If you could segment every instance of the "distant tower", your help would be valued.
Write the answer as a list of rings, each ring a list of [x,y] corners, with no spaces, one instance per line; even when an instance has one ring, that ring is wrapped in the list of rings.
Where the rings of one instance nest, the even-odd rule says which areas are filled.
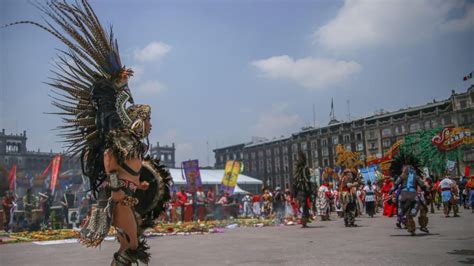
[[[331,98],[331,105],[330,118],[329,125],[338,123],[340,122],[336,119],[334,109],[333,98]]]

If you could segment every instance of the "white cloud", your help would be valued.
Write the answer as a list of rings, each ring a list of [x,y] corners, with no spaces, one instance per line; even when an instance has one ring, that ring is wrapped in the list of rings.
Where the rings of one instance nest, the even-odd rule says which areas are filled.
[[[136,83],[141,81],[145,72],[145,68],[141,65],[132,65],[130,68],[134,71],[133,76],[130,80],[131,82],[135,82]]]
[[[302,119],[296,114],[290,114],[287,112],[288,106],[287,104],[274,104],[271,109],[267,111],[260,114],[258,118],[257,123],[251,129],[253,134],[263,137],[269,138],[274,137],[278,137],[282,135],[286,135],[296,130],[304,124]]]
[[[463,0],[450,1],[440,0],[420,0],[380,1],[358,0],[346,0],[343,7],[339,11],[336,17],[320,28],[313,35],[315,41],[324,47],[336,51],[350,51],[380,45],[395,45],[415,43],[419,41],[428,39],[441,30],[454,31],[473,29],[474,15],[472,9],[472,4],[468,4]],[[463,17],[455,19],[450,18],[451,13],[461,9]]]
[[[362,67],[357,63],[353,61],[340,61],[332,59],[325,59],[308,57],[296,60],[286,54],[281,56],[276,56],[266,59],[259,60],[251,62],[253,65],[262,71],[265,77],[271,79],[281,79],[293,81],[310,90],[321,89],[339,83],[351,75],[360,71]]]
[[[135,50],[134,53],[134,58],[138,61],[143,62],[147,62],[156,61],[160,59],[164,56],[171,50],[171,46],[162,42],[151,42],[151,43],[144,47],[145,48]]]
[[[142,95],[149,96],[165,91],[168,88],[157,80],[146,80],[148,81],[141,82],[137,82],[133,87],[136,92]]]
[[[460,32],[465,31],[474,30],[474,4],[470,4],[465,6],[465,14],[464,16],[460,18],[456,18],[448,21],[440,27],[442,31],[455,32]]]

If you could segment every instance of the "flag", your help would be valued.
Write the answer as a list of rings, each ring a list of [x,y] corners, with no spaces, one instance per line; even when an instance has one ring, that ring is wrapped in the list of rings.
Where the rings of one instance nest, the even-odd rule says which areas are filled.
[[[463,81],[466,81],[473,78],[473,72],[472,72],[467,75],[463,77]]]
[[[41,174],[39,177],[39,179],[43,179],[48,173],[51,167],[52,163],[52,160],[47,167]]]
[[[470,171],[470,166],[468,165],[466,165],[464,171],[464,175],[465,177],[469,177]]]
[[[52,171],[51,175],[50,188],[53,194],[54,192],[58,176],[61,163],[61,157],[62,156],[58,155],[54,157],[51,164]]]
[[[10,169],[9,175],[9,179],[8,177],[9,183],[9,190],[14,191],[16,190],[16,177],[17,167],[16,163],[14,163],[11,170]]]
[[[199,167],[199,163],[198,160],[190,160],[188,161],[182,162],[182,164],[184,172],[185,178],[186,176],[187,190],[193,194],[198,186],[199,188],[202,184]]]
[[[233,194],[234,189],[237,183],[237,179],[239,174],[240,174],[241,164],[240,162],[232,160],[230,160],[226,162],[225,170],[224,171],[224,175],[222,179],[222,189],[230,194]]]

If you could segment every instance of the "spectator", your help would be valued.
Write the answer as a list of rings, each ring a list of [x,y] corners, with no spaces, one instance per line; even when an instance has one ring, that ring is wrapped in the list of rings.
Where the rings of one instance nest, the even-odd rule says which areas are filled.
[[[53,201],[53,196],[51,192],[51,189],[48,189],[46,193],[47,194],[39,193],[39,194],[41,197],[40,203],[43,214],[43,224],[47,225],[49,224],[49,220],[51,209],[51,208]]]
[[[373,217],[375,213],[375,195],[376,189],[375,185],[372,185],[372,183],[369,179],[363,189],[365,193],[365,202],[366,212],[368,216]]]
[[[252,216],[251,205],[252,199],[250,195],[250,193],[246,193],[246,195],[242,198],[243,210],[243,215],[244,217],[248,217]]]
[[[284,207],[285,199],[284,195],[281,191],[281,187],[277,187],[273,198],[273,205],[276,215],[276,222],[277,224],[281,224],[283,222],[284,212]]]
[[[180,206],[181,212],[181,222],[184,222],[185,218],[185,204],[187,203],[188,199],[187,193],[185,192],[184,187],[181,187],[179,192],[176,194],[178,205]]]
[[[32,211],[35,207],[36,209],[37,202],[37,198],[33,195],[32,190],[33,189],[29,188],[28,187],[26,195],[23,198],[23,202],[25,214],[25,220],[29,231],[30,229],[31,231],[33,224],[32,215]]]
[[[259,194],[254,194],[252,198],[252,203],[253,213],[254,217],[258,217],[258,219],[261,215],[261,203],[260,205],[261,198]]]
[[[199,220],[204,217],[204,212],[206,200],[206,196],[201,186],[199,186],[196,192],[195,200],[194,219],[195,220]],[[198,215],[201,213],[203,215]]]
[[[10,224],[12,221],[12,214],[15,208],[16,204],[15,205],[16,198],[13,193],[13,192],[8,190],[5,195],[3,201],[2,205],[4,214],[4,229],[7,233],[10,229]]]

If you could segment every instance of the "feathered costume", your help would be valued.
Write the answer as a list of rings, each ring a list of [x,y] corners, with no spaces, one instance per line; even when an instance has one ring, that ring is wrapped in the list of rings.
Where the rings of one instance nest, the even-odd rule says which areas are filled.
[[[133,75],[133,71],[123,66],[120,58],[118,45],[111,28],[106,32],[87,0],[83,0],[72,4],[66,2],[52,1],[44,5],[36,4],[37,8],[43,12],[50,20],[45,20],[45,25],[31,21],[21,21],[9,24],[4,27],[20,24],[29,24],[39,27],[53,35],[67,46],[67,50],[61,50],[52,73],[56,74],[48,84],[54,88],[53,105],[61,110],[55,113],[63,117],[64,125],[59,126],[60,136],[64,137],[68,153],[73,156],[80,156],[83,174],[90,179],[91,190],[99,201],[81,231],[81,242],[88,246],[98,246],[107,234],[114,218],[114,205],[119,204],[130,207],[134,213],[140,234],[146,226],[151,226],[154,220],[163,210],[163,205],[169,198],[169,190],[171,183],[170,174],[158,160],[145,157],[148,147],[143,142],[149,135],[150,106],[135,104],[128,86],[128,78]],[[114,256],[114,265],[129,265],[139,260],[148,264],[149,256],[144,238],[140,237],[138,248],[117,252]],[[110,152],[119,167],[132,176],[140,176],[140,182],[146,181],[149,185],[147,190],[138,190],[136,185],[119,176],[116,172],[108,172],[104,165],[104,152]],[[125,161],[132,160],[142,160],[142,168],[138,172],[130,168]],[[126,196],[119,202],[112,200],[111,195],[113,191],[123,191]],[[118,234],[124,233],[118,228]],[[134,236],[125,235],[127,239]]]
[[[427,188],[420,176],[422,172],[419,166],[419,159],[413,154],[402,150],[393,160],[390,169],[392,176],[397,177],[396,181],[390,192],[391,195],[397,188],[400,192],[397,196],[398,201],[397,206],[398,221],[397,226],[401,227],[400,223],[406,219],[406,224],[407,230],[411,235],[415,235],[416,226],[414,221],[419,209],[420,213],[418,220],[421,231],[427,232],[428,219],[427,215],[428,209],[426,203],[426,198],[428,194]],[[418,190],[422,190],[425,194],[420,194]]]
[[[309,220],[310,216],[308,203],[308,199],[310,199],[312,192],[312,185],[310,181],[311,175],[309,168],[307,165],[307,161],[305,153],[300,152],[296,166],[294,176],[294,187],[299,204],[299,205],[303,210],[301,221],[303,227],[307,227],[307,223]]]

